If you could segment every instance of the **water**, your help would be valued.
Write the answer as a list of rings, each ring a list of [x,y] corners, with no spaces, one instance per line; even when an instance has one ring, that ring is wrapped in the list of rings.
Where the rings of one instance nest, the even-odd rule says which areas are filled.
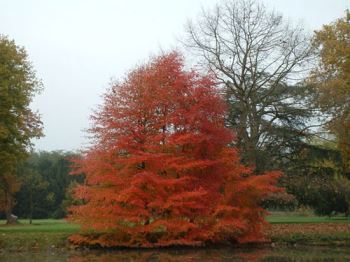
[[[220,248],[214,249],[213,248],[207,249],[203,248],[199,249],[176,249],[154,250],[115,250],[111,251],[101,250],[74,251],[58,250],[50,250],[43,252],[0,252],[0,261],[17,261],[21,262],[30,261],[61,261],[78,262],[93,261],[110,262],[114,261],[131,262],[159,262],[163,261],[170,262],[189,262],[196,261],[204,262],[208,261],[218,262],[235,261],[239,262],[248,261],[264,262],[321,261],[327,262],[346,261],[350,261],[350,248],[334,248],[310,247],[306,248],[284,247],[283,248],[247,249]]]

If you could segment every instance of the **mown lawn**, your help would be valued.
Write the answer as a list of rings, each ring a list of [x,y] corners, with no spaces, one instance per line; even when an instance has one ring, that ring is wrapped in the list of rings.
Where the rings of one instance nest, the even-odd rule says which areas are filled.
[[[29,224],[29,220],[25,219],[20,219],[18,225],[13,225],[9,226],[5,224],[7,222],[4,220],[0,220],[0,233],[16,233],[20,232],[25,233],[32,233],[36,232],[49,233],[74,233],[78,231],[79,227],[78,225],[68,223],[63,219],[35,219],[32,224]]]
[[[33,221],[33,224],[29,225],[29,220],[19,220],[20,224],[16,225],[6,225],[4,220],[0,220],[0,250],[14,251],[39,250],[57,249],[70,247],[67,238],[72,234],[78,231],[79,227],[80,226],[68,223],[64,220],[46,219],[38,219]]]
[[[266,219],[269,223],[274,224],[297,224],[302,223],[300,224],[307,223],[350,223],[350,217],[325,217],[313,216],[283,215],[271,215],[266,217]]]

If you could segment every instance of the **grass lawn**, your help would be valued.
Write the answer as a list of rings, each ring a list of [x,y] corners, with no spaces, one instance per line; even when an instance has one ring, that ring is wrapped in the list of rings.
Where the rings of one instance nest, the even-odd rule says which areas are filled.
[[[29,225],[29,220],[19,220],[20,224],[16,225],[6,225],[4,220],[0,220],[0,252],[1,249],[9,251],[44,250],[61,248],[65,248],[69,246],[67,239],[70,235],[78,231],[79,227],[78,225],[70,224],[64,220],[48,219],[37,219],[33,220],[33,224]]]
[[[267,215],[266,219],[269,223],[274,224],[284,224],[315,223],[350,223],[350,217],[328,217],[310,216],[290,215],[279,215],[273,214],[268,216]]]
[[[68,223],[62,219],[37,219],[33,220],[32,225],[29,224],[29,220],[25,219],[20,219],[18,225],[11,225],[9,226],[5,224],[7,222],[4,220],[0,220],[0,233],[20,233],[18,232],[27,233],[33,233],[37,232],[48,233],[74,233],[78,231],[79,227],[78,225]]]

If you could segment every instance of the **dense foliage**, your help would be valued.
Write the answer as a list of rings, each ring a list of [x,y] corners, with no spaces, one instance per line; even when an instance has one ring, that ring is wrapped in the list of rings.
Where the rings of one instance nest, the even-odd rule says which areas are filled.
[[[17,174],[22,187],[16,195],[16,204],[14,208],[14,214],[21,218],[63,218],[66,214],[65,208],[66,202],[69,198],[69,186],[75,183],[83,181],[83,176],[79,176],[73,177],[68,174],[71,172],[71,164],[70,159],[79,157],[76,153],[58,151],[33,153],[31,153],[29,157],[18,169]]]
[[[94,125],[91,131],[94,136],[94,143],[81,161],[77,161],[78,171],[86,174],[85,185],[76,187],[75,196],[83,201],[82,205],[72,207],[70,220],[82,225],[82,233],[70,238],[73,243],[106,246],[148,247],[155,246],[186,245],[200,245],[210,242],[216,243],[229,242],[251,242],[263,240],[264,210],[259,207],[259,200],[269,192],[279,190],[274,186],[279,176],[278,172],[257,176],[252,175],[250,169],[242,165],[236,149],[227,147],[233,138],[231,131],[224,127],[225,107],[217,92],[211,77],[201,77],[195,72],[184,71],[182,58],[175,52],[154,59],[149,63],[133,70],[123,82],[114,84],[104,98],[104,104],[93,116]]]
[[[334,215],[339,213],[349,215],[350,207],[350,186],[349,173],[345,170],[340,151],[336,148],[334,143],[327,143],[320,141],[314,141],[314,143],[309,145],[308,148],[304,148],[303,152],[286,168],[286,175],[281,182],[286,188],[288,192],[294,195],[298,202],[299,206],[305,206],[313,208],[318,215]]]
[[[320,55],[319,64],[316,70],[311,74],[311,83],[315,86],[316,101],[322,109],[324,113],[328,114],[330,120],[327,124],[328,130],[335,134],[339,150],[341,151],[346,166],[350,171],[350,80],[350,13],[347,9],[345,16],[330,24],[326,25],[320,30],[315,32],[314,43],[319,49]]]
[[[34,95],[39,91],[41,86],[35,75],[35,73],[24,49],[16,45],[14,41],[10,40],[6,37],[0,35],[0,211],[4,211],[8,223],[15,222],[11,219],[12,209],[15,202],[14,195],[19,189],[20,185],[16,175],[16,168],[27,156],[28,150],[31,145],[31,139],[36,138],[41,136],[41,122],[38,114],[32,111],[29,106]]]

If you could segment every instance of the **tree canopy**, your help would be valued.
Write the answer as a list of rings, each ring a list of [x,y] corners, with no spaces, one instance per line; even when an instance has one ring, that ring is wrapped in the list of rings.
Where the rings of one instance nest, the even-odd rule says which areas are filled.
[[[42,127],[39,115],[31,110],[29,105],[34,95],[40,90],[41,86],[40,81],[36,78],[34,69],[29,61],[26,53],[24,49],[16,45],[14,41],[0,35],[0,204],[1,210],[5,211],[8,222],[10,222],[10,217],[14,203],[13,195],[19,188],[18,180],[16,177],[16,169],[19,163],[24,160],[31,145],[31,139],[42,136]]]
[[[197,21],[189,23],[187,27],[187,39],[184,44],[191,51],[200,58],[205,68],[215,75],[217,81],[221,86],[226,94],[226,101],[229,106],[228,110],[227,125],[235,130],[237,137],[235,143],[242,152],[243,162],[255,167],[257,173],[274,168],[280,159],[297,149],[308,134],[312,112],[307,104],[306,96],[307,88],[302,83],[309,62],[313,55],[310,39],[301,26],[295,26],[284,21],[281,14],[268,11],[263,4],[258,1],[248,0],[226,0],[219,3],[213,10],[203,11]]]
[[[152,59],[148,64],[140,66],[130,72],[123,82],[114,84],[104,97],[104,103],[93,116],[93,144],[82,159],[76,162],[78,173],[82,172],[86,174],[85,184],[77,187],[74,194],[82,203],[71,208],[70,220],[82,225],[81,233],[70,238],[74,243],[88,245],[141,247],[180,245],[202,245],[206,243],[251,242],[263,240],[264,211],[259,205],[261,199],[269,192],[279,190],[274,186],[280,173],[274,172],[259,176],[251,175],[251,169],[240,164],[240,157],[237,150],[227,146],[234,138],[231,130],[224,127],[225,107],[211,76],[200,76],[196,71],[184,71],[182,57],[175,52]]]
[[[350,169],[350,83],[350,12],[347,10],[344,17],[338,19],[334,22],[328,25],[324,25],[322,29],[315,32],[314,45],[319,48],[320,57],[318,66],[311,76],[311,81],[315,88],[316,101],[322,110],[329,115],[327,126],[330,131],[336,136],[338,147],[343,154],[345,165]]]

